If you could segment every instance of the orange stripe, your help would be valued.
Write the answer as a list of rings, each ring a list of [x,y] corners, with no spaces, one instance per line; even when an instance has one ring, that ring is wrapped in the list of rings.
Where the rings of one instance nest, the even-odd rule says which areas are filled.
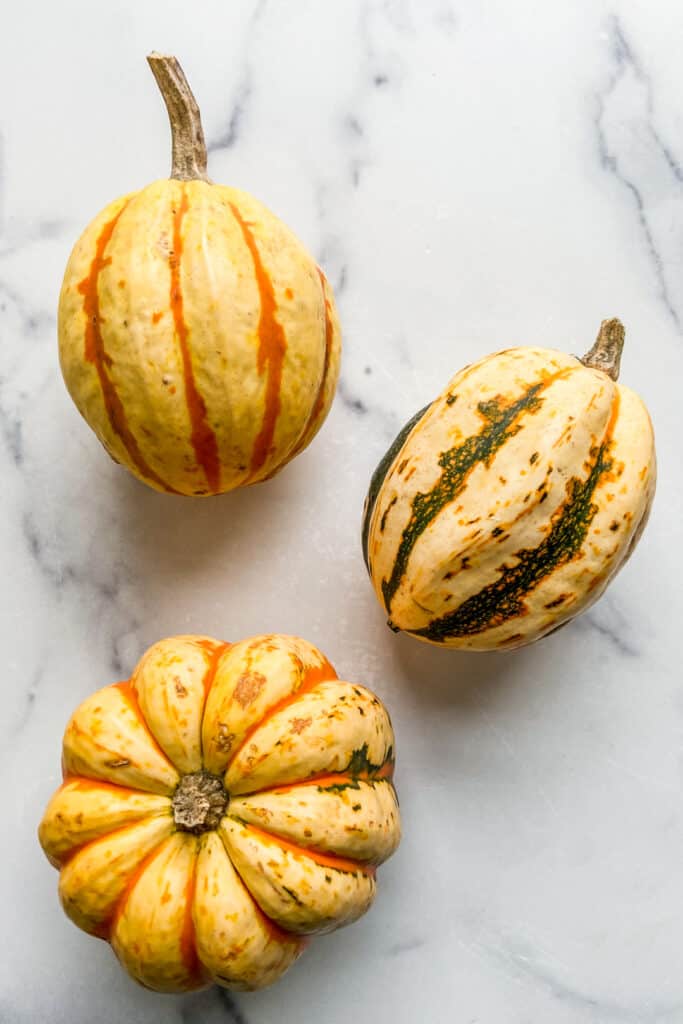
[[[144,716],[131,680],[125,680],[111,685],[115,688],[118,689],[145,731],[156,751],[166,762],[172,770],[177,771],[174,765],[162,749],[153,734]]]
[[[298,689],[286,696],[269,707],[260,720],[253,724],[246,732],[243,738],[231,756],[226,768],[232,763],[252,737],[255,732],[275,715],[297,701],[302,695],[310,691],[321,682],[334,681],[338,678],[332,665],[324,657],[322,666],[312,666],[304,670],[301,684]]]
[[[607,425],[605,433],[605,439],[611,441],[618,417],[620,406],[620,392],[618,387],[615,387],[615,395],[611,411],[610,418]]]
[[[184,919],[180,937],[180,955],[192,982],[199,984],[209,979],[198,957],[196,945],[195,930],[193,915],[193,906],[196,882],[197,851],[195,850],[184,893],[185,903]]]
[[[210,654],[210,662],[206,672],[203,678],[204,698],[205,702],[212,687],[221,657],[233,645],[225,642],[212,645],[207,641],[198,641],[198,643],[206,652]]]
[[[60,866],[63,867],[69,862],[78,854],[100,842],[110,839],[116,835],[127,832],[141,825],[144,821],[146,817],[156,817],[162,815],[151,813],[137,820],[110,830],[104,833],[74,847],[59,858]]]
[[[233,203],[228,203],[242,232],[243,237],[252,257],[261,306],[258,329],[259,343],[257,358],[258,373],[262,376],[267,365],[267,377],[265,389],[265,405],[261,429],[254,442],[250,467],[251,477],[259,471],[271,454],[276,423],[281,407],[280,392],[284,359],[287,347],[286,335],[275,314],[277,309],[272,282],[263,265],[257,245],[249,226]]]
[[[376,866],[329,854],[310,848],[304,848],[271,833],[251,825],[245,825],[240,820],[239,824],[248,832],[252,833],[263,842],[277,846],[287,852],[291,853],[297,857],[307,857],[321,866],[328,867],[338,870],[348,872],[361,873],[370,877],[374,877],[376,873]]]
[[[119,219],[129,203],[125,203],[113,218],[104,225],[97,239],[96,250],[88,275],[77,285],[79,293],[83,296],[83,311],[86,318],[84,348],[84,359],[94,365],[99,378],[105,408],[112,430],[119,437],[132,461],[141,475],[169,493],[177,493],[149,466],[142,453],[128,423],[124,407],[108,372],[114,361],[106,352],[101,326],[104,321],[101,315],[98,288],[98,282],[101,271],[111,264],[111,257],[105,257],[105,253]]]
[[[92,779],[77,775],[66,775],[62,783],[55,792],[55,795],[66,788],[71,787],[80,791],[86,791],[94,789],[102,789],[115,793],[119,796],[126,795],[130,797],[149,796],[163,796],[163,794],[153,794],[126,786],[119,785],[108,781],[102,780]],[[145,812],[152,814],[155,812]]]
[[[239,883],[248,897],[252,902],[254,911],[259,918],[272,941],[283,944],[296,944],[303,950],[310,942],[309,937],[296,935],[287,931],[264,912],[252,895],[234,863],[227,848],[225,835],[219,830],[218,835],[223,847],[224,853],[236,874]]]
[[[184,305],[180,279],[180,268],[183,249],[182,222],[189,205],[185,187],[181,185],[182,195],[178,208],[174,210],[173,231],[173,245],[169,254],[170,276],[170,303],[182,358],[186,401],[191,425],[191,439],[197,461],[203,470],[211,492],[216,493],[220,488],[220,463],[216,436],[207,419],[207,410],[205,402],[197,387],[188,342],[188,330],[184,317]]]
[[[302,950],[306,948],[310,941],[309,936],[301,936],[287,931],[277,924],[273,919],[268,916],[256,902],[244,883],[240,878],[242,884],[253,903],[256,914],[260,919],[271,940],[281,944],[295,944]]]
[[[115,929],[117,924],[125,909],[126,904],[135,886],[150,863],[162,853],[165,846],[173,839],[173,835],[165,838],[144,857],[131,874],[121,894],[115,904],[110,918],[101,925],[102,929],[106,929],[106,934],[99,936],[111,941],[111,935]]]

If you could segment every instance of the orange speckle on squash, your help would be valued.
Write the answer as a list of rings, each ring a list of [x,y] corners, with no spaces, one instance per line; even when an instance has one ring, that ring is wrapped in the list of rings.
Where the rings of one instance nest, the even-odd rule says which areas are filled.
[[[160,321],[164,314],[163,311],[157,311],[152,314],[152,318],[151,318],[153,323],[156,324]]]
[[[288,300],[292,300],[294,296],[293,290],[289,287],[288,286],[285,290],[285,296]]]

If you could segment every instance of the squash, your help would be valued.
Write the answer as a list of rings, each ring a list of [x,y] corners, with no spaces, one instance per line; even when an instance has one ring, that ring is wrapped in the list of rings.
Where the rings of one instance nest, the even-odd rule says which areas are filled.
[[[146,652],[129,681],[108,686],[88,697],[70,718],[63,738],[63,782],[50,801],[38,830],[43,851],[60,872],[59,895],[66,914],[84,931],[108,940],[125,969],[144,986],[164,993],[191,990],[214,982],[232,989],[255,989],[275,981],[300,954],[309,935],[330,931],[359,918],[374,900],[376,867],[394,852],[400,837],[399,813],[393,786],[394,739],[389,716],[380,701],[363,686],[341,681],[320,651],[300,638],[269,634],[231,644],[200,636],[180,636],[160,641]]]
[[[68,261],[59,302],[58,325],[60,364],[71,399],[109,453],[143,482],[160,491],[186,495],[212,495],[271,477],[309,444],[324,421],[333,399],[339,369],[340,329],[332,291],[323,274],[294,234],[255,198],[237,189],[211,183],[206,174],[207,155],[198,107],[176,58],[152,54],[148,59],[169,111],[173,145],[172,176],[115,200],[94,219],[77,242]]]
[[[448,647],[482,650],[519,648],[548,634],[593,604],[631,554],[645,526],[655,490],[656,466],[653,429],[641,398],[617,382],[625,329],[617,319],[603,322],[593,348],[582,360],[544,348],[512,348],[487,357],[457,373],[442,394],[408,423],[382,460],[371,481],[364,514],[363,541],[365,560],[378,599],[389,616],[389,625],[423,641]]]

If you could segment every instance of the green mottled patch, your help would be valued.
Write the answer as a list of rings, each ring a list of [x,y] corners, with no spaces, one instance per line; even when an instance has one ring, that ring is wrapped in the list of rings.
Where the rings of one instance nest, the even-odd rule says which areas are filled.
[[[608,457],[609,441],[598,449],[592,469],[584,482],[575,477],[567,483],[568,498],[553,516],[551,531],[538,547],[521,550],[513,555],[517,562],[513,567],[504,566],[498,579],[467,599],[454,611],[434,621],[424,629],[409,631],[414,635],[440,642],[448,638],[474,635],[499,626],[509,620],[526,612],[524,598],[556,569],[573,559],[580,551],[598,507],[592,500],[595,489],[602,475],[610,470],[612,464]]]
[[[521,420],[524,414],[537,411],[543,403],[538,394],[546,385],[546,381],[539,381],[527,389],[520,398],[508,405],[498,398],[479,403],[478,410],[485,422],[482,430],[459,445],[440,454],[439,463],[442,473],[434,488],[428,493],[418,492],[413,499],[411,516],[403,532],[390,578],[382,580],[382,593],[387,611],[405,573],[410,555],[418,539],[445,506],[462,491],[471,472],[480,462],[488,466],[496,452],[521,429]]]
[[[422,409],[409,420],[401,430],[373,473],[367,495],[364,509],[362,529],[362,545],[363,555],[366,566],[369,570],[368,544],[370,523],[378,495],[391,466],[401,450],[414,426],[419,422],[431,406],[431,403]]]
[[[348,764],[340,774],[349,775],[348,781],[327,786],[317,786],[318,790],[322,792],[340,792],[346,789],[359,789],[359,776],[363,776],[363,781],[373,782],[373,777],[387,765],[393,763],[393,748],[389,748],[385,759],[382,764],[377,765],[371,762],[368,756],[368,744],[364,743],[361,747],[353,752]]]

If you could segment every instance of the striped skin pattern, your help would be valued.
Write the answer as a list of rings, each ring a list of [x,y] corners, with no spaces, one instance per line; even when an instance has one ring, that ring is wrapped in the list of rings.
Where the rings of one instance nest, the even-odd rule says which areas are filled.
[[[473,650],[510,649],[529,644],[562,625],[596,600],[633,550],[647,519],[655,488],[656,468],[653,431],[645,405],[632,391],[571,356],[541,348],[517,348],[498,353],[462,370],[417,421],[373,479],[364,518],[365,558],[376,594],[389,616],[389,625],[430,643]]]
[[[118,199],[99,214],[76,243],[67,266],[60,297],[58,321],[60,361],[65,383],[76,405],[113,459],[158,491],[188,495],[212,495],[269,478],[309,444],[324,421],[334,397],[340,361],[340,329],[332,292],[322,272],[288,228],[248,193],[198,180],[180,181],[173,178],[156,182],[136,193]]]
[[[231,644],[200,636],[180,636],[161,641],[148,650],[127,682],[105,687],[84,701],[69,720],[63,740],[63,784],[52,797],[39,828],[39,840],[50,862],[60,870],[59,896],[66,914],[84,931],[109,941],[125,969],[140,983],[156,991],[181,992],[214,983],[233,989],[254,989],[273,983],[301,953],[310,935],[329,931],[356,920],[374,899],[376,867],[393,853],[400,839],[400,818],[393,784],[394,740],[390,719],[380,701],[364,687],[339,680],[326,658],[303,639],[270,634]],[[189,804],[201,817],[188,819],[182,792],[199,778],[207,788]]]

